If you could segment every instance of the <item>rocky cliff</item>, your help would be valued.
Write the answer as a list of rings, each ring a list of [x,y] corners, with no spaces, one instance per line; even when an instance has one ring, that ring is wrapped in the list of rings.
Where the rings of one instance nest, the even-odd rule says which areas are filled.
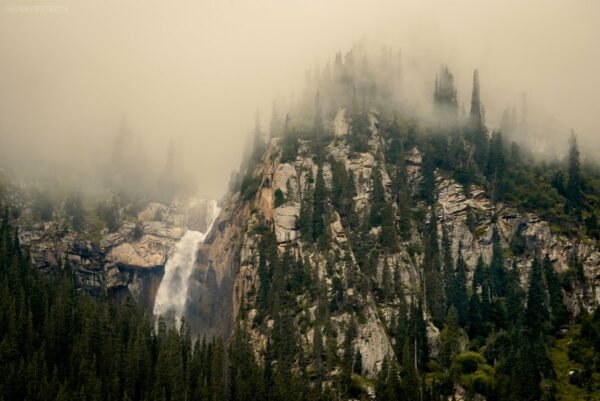
[[[201,251],[200,262],[193,287],[193,304],[197,317],[196,326],[199,332],[229,334],[237,322],[250,331],[256,355],[262,355],[274,325],[273,316],[265,315],[257,305],[261,283],[261,265],[260,244],[265,228],[274,232],[280,257],[287,251],[313,268],[315,281],[323,283],[328,301],[334,300],[337,283],[341,280],[346,301],[362,305],[355,310],[342,309],[331,312],[329,319],[340,358],[343,353],[344,338],[351,320],[358,324],[353,346],[361,353],[363,372],[372,377],[378,372],[384,360],[396,357],[390,327],[399,300],[381,301],[374,288],[386,286],[383,281],[398,276],[408,302],[423,291],[422,245],[424,240],[420,227],[424,221],[413,224],[409,238],[402,241],[394,252],[382,252],[376,257],[373,289],[359,292],[348,281],[351,274],[367,275],[357,263],[356,243],[348,239],[353,236],[329,197],[326,207],[328,213],[326,230],[329,238],[325,247],[320,247],[300,238],[299,221],[306,192],[314,190],[314,178],[318,173],[318,165],[310,141],[299,140],[297,154],[293,160],[282,162],[283,147],[281,137],[271,141],[259,162],[247,173],[256,179],[257,190],[244,198],[240,192],[229,193],[223,203],[223,210]],[[492,256],[492,238],[495,227],[500,235],[507,270],[515,261],[525,289],[533,256],[548,254],[556,272],[567,271],[574,256],[582,263],[585,280],[570,292],[563,291],[564,301],[575,316],[584,308],[593,309],[600,301],[600,252],[594,243],[565,237],[552,233],[549,224],[533,214],[521,212],[507,204],[492,202],[483,188],[476,186],[465,188],[443,171],[436,171],[436,204],[438,236],[441,242],[443,229],[447,231],[455,261],[460,245],[471,278],[479,257],[489,264]],[[374,171],[378,168],[388,201],[395,198],[386,165],[386,148],[388,144],[379,132],[376,113],[370,113],[368,152],[352,152],[346,139],[347,124],[342,110],[335,119],[335,137],[328,141],[321,154],[323,176],[329,193],[333,192],[332,163],[336,161],[343,164],[354,181],[355,192],[352,198],[352,211],[362,218],[367,216],[372,205]],[[295,297],[292,315],[299,334],[299,345],[306,353],[310,352],[315,330],[321,330],[316,315],[317,307],[306,294]],[[411,191],[416,194],[422,181],[422,157],[420,149],[416,147],[405,153],[403,164]],[[436,327],[425,310],[429,345],[432,357],[438,354],[440,327]],[[517,256],[511,249],[517,235],[523,248]],[[398,210],[394,205],[394,225],[398,224]],[[381,228],[370,229],[373,236],[377,236]],[[275,199],[283,193],[284,203]],[[389,274],[383,271],[384,267],[392,269]],[[428,219],[426,208],[422,219]]]
[[[33,264],[40,269],[48,269],[68,263],[75,273],[80,286],[93,293],[107,292],[118,298],[131,296],[148,310],[152,311],[156,294],[164,272],[164,265],[175,243],[182,237],[186,230],[205,231],[210,223],[209,218],[209,201],[190,199],[185,201],[178,201],[168,205],[154,202],[150,202],[133,218],[124,219],[113,233],[105,229],[94,235],[85,229],[78,231],[71,229],[63,219],[34,224],[29,227],[22,225],[18,236],[23,244],[29,248]]]

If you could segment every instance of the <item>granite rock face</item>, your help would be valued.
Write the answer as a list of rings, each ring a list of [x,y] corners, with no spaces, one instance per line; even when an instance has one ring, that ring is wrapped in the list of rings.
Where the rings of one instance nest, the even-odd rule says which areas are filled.
[[[271,141],[263,157],[249,173],[258,178],[259,184],[252,198],[242,199],[240,193],[228,193],[223,202],[223,211],[200,251],[200,260],[195,286],[199,314],[197,318],[204,333],[229,335],[233,322],[240,321],[249,331],[257,356],[262,355],[273,320],[267,316],[262,325],[256,323],[259,312],[256,306],[260,278],[258,274],[260,231],[274,230],[280,255],[287,248],[314,268],[314,279],[323,282],[330,298],[333,290],[333,276],[346,277],[349,271],[360,270],[356,262],[356,254],[349,241],[350,233],[335,209],[330,212],[328,224],[329,241],[326,249],[318,249],[300,238],[298,222],[308,176],[316,177],[317,167],[307,142],[300,140],[297,157],[292,162],[280,162],[281,146],[278,138]],[[460,246],[467,265],[469,281],[480,255],[489,264],[492,254],[492,236],[495,227],[499,233],[502,245],[506,250],[506,266],[516,261],[525,288],[533,254],[549,255],[557,271],[565,271],[574,252],[584,264],[586,284],[569,294],[565,293],[565,301],[572,313],[577,314],[584,308],[593,310],[600,301],[598,290],[600,283],[600,254],[595,245],[576,241],[553,234],[548,224],[532,214],[523,214],[507,205],[493,203],[482,188],[474,187],[467,188],[437,171],[437,205],[438,235],[441,241],[443,227],[449,233],[454,259]],[[382,303],[373,295],[362,297],[356,295],[353,288],[344,288],[345,295],[363,306],[360,313],[340,313],[330,317],[340,357],[346,329],[352,319],[357,325],[357,336],[352,345],[361,353],[365,374],[374,378],[385,358],[394,358],[394,340],[388,334],[388,326],[398,306],[393,303]],[[370,211],[373,169],[380,168],[386,198],[392,199],[391,180],[383,166],[385,143],[378,131],[375,116],[371,115],[369,151],[361,153],[351,153],[345,139],[347,128],[344,112],[340,110],[334,122],[335,139],[324,150],[323,174],[327,188],[332,189],[331,158],[341,161],[354,177],[356,193],[353,199],[353,210],[363,217]],[[378,285],[382,284],[384,266],[389,266],[405,289],[407,301],[422,291],[422,254],[414,251],[422,242],[422,234],[414,228],[409,240],[401,243],[397,253],[380,256],[376,263]],[[299,328],[299,345],[309,353],[316,324],[316,306],[300,296],[296,301],[295,321]],[[420,189],[422,157],[418,148],[407,151],[405,162],[409,188],[414,193]],[[425,313],[428,341],[433,355],[438,354],[440,330]],[[527,252],[521,255],[513,255],[510,250],[511,241],[517,234],[523,237]],[[276,208],[274,202],[276,189],[285,194],[285,202]],[[473,214],[475,227],[468,225],[468,212]],[[332,268],[327,261],[334,257],[337,262]]]

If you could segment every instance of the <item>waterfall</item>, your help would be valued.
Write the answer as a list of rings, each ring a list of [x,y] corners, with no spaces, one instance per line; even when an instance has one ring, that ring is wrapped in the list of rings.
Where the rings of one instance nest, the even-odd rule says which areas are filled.
[[[197,231],[188,230],[175,246],[175,248],[168,260],[165,266],[165,272],[157,293],[153,312],[155,316],[163,315],[169,319],[174,319],[177,323],[184,314],[188,296],[189,281],[196,264],[198,245],[203,242],[206,236],[210,231],[215,220],[220,212],[220,208],[217,205],[216,201],[211,201],[207,215],[209,224],[205,234]]]

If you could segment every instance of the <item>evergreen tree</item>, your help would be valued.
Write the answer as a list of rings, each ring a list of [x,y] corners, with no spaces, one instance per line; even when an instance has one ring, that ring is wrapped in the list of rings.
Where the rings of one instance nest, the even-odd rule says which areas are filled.
[[[546,299],[544,283],[542,272],[542,268],[538,258],[535,257],[532,264],[527,295],[527,307],[525,317],[526,326],[534,337],[538,337],[542,335],[546,332],[549,315],[548,314],[548,306],[546,303]]]
[[[286,116],[281,142],[281,154],[280,163],[291,163],[295,161],[297,157],[299,145],[298,140],[298,136],[296,132],[291,130],[290,123],[291,125],[289,113]]]
[[[323,138],[324,132],[323,121],[320,92],[315,95],[315,113],[313,127],[314,134],[318,143]]]
[[[348,219],[352,213],[353,205],[353,199],[355,192],[353,177],[349,174],[344,165],[344,163],[333,159],[330,163],[332,174],[332,202],[343,220]]]
[[[484,114],[480,96],[480,87],[478,70],[475,70],[473,75],[472,92],[470,112],[470,121],[471,129],[476,130],[481,130],[484,125]]]
[[[344,352],[342,362],[342,384],[347,394],[350,387],[352,378],[354,351],[353,343],[357,335],[357,330],[355,322],[351,320],[348,325],[344,336],[343,351]]]
[[[320,326],[315,326],[313,333],[313,360],[315,372],[319,381],[323,374],[323,359],[324,349],[322,336]]]
[[[455,357],[460,351],[460,346],[461,334],[458,322],[457,310],[454,306],[450,306],[446,319],[446,325],[440,334],[441,347],[440,348],[440,361],[445,368],[449,368],[451,365]]]
[[[302,195],[300,211],[298,221],[298,227],[300,231],[302,239],[306,241],[312,242],[314,231],[314,218],[313,220],[314,212],[314,192],[311,187],[314,180],[311,169],[309,169],[307,174],[305,187]]]
[[[316,178],[313,202],[312,224],[313,228],[313,239],[316,241],[320,239],[325,234],[326,212],[327,191],[321,165],[319,165]]]
[[[448,235],[448,232],[445,225],[442,223],[442,239],[443,271],[443,275],[444,289],[446,296],[447,306],[449,307],[452,302],[452,292],[454,285],[454,264],[451,246],[452,246],[451,241]],[[462,245],[463,244],[459,244],[459,251]]]
[[[567,193],[568,199],[573,206],[577,207],[581,201],[582,196],[581,193],[582,182],[580,169],[581,171],[580,153],[578,148],[577,139],[573,131],[572,130],[569,142],[568,163],[568,172]]]
[[[484,172],[487,166],[488,150],[488,134],[485,125],[484,109],[480,97],[480,87],[478,70],[475,70],[473,77],[473,84],[469,122],[469,126],[470,138],[475,147],[474,157],[480,171]]]
[[[434,102],[436,117],[441,121],[447,123],[456,123],[458,115],[458,111],[457,92],[454,85],[454,78],[447,66],[443,66],[436,77],[434,95]]]
[[[371,206],[370,215],[370,221],[371,227],[379,227],[382,223],[383,218],[382,214],[382,210],[386,202],[385,197],[385,191],[382,182],[382,177],[379,164],[372,169],[372,189],[370,202]]]
[[[415,356],[412,360],[415,371],[420,372],[425,370],[429,356],[429,349],[427,341],[427,326],[424,317],[421,303],[413,299],[411,304],[411,308],[409,316],[408,327],[407,345],[410,351]]]
[[[436,197],[436,187],[435,168],[433,160],[433,156],[430,152],[426,152],[423,156],[422,169],[422,176],[423,174],[421,189],[421,194],[424,200],[429,204],[434,204]]]
[[[506,274],[504,256],[501,244],[499,231],[495,225],[493,229],[492,242],[493,246],[491,263],[490,264],[490,274],[492,295],[496,297],[503,297],[506,292]]]
[[[357,349],[354,358],[353,373],[355,373],[361,376],[363,372],[362,355],[359,349]]]
[[[352,152],[366,152],[369,148],[369,143],[368,141],[371,135],[369,117],[364,104],[360,106],[357,98],[356,89],[354,89],[353,92],[352,101],[349,119],[349,124],[348,141]]]
[[[389,301],[392,295],[393,289],[392,284],[393,286],[392,276],[390,273],[390,269],[386,258],[384,258],[384,263],[382,268],[381,283],[381,288],[382,298],[385,303]]]
[[[397,194],[396,198],[398,207],[399,217],[399,235],[402,240],[406,240],[410,238],[411,222],[411,200],[410,191],[408,187],[406,175],[406,168],[403,161],[402,161],[401,165],[397,168],[392,185],[393,185],[393,192]]]
[[[555,328],[557,328],[561,325],[567,322],[568,313],[563,302],[562,289],[559,279],[554,269],[553,264],[548,255],[545,255],[543,262],[543,267],[546,285],[548,290],[548,295],[551,314],[551,320]]]
[[[520,278],[516,261],[514,261],[508,277],[506,302],[507,314],[507,321],[509,328],[516,327],[522,327],[524,316],[524,306],[523,308],[524,295],[520,285]]]
[[[501,132],[494,132],[490,140],[487,173],[491,188],[491,196],[493,200],[498,200],[503,198],[504,192],[505,158],[504,153],[504,146]]]
[[[456,310],[459,324],[463,327],[467,326],[469,318],[469,310],[467,290],[466,286],[467,284],[467,276],[466,265],[462,255],[462,247],[459,246],[458,256],[452,281],[451,292],[450,292],[448,304],[454,306]]]
[[[551,374],[551,364],[546,352],[545,337],[549,324],[549,319],[548,306],[546,302],[546,290],[544,284],[542,267],[540,262],[536,256],[532,263],[527,296],[527,307],[525,313],[525,327],[527,339],[522,346],[521,352],[524,359],[522,363],[532,370],[529,373],[529,383],[519,383],[524,394],[529,399],[537,399],[541,396],[540,385],[539,385],[542,375],[547,375]]]
[[[425,241],[425,253],[423,261],[424,275],[424,282],[426,305],[436,326],[440,326],[444,319],[445,315],[444,287],[442,280],[441,264],[437,233],[437,213],[434,204],[431,209],[429,222],[427,228]]]
[[[70,217],[73,228],[77,231],[81,230],[83,227],[85,216],[83,205],[82,196],[80,192],[73,192],[66,200],[64,206],[65,213]]]
[[[475,236],[478,223],[477,218],[473,209],[470,205],[467,205],[466,212],[466,219],[465,223],[467,227],[473,236]]]

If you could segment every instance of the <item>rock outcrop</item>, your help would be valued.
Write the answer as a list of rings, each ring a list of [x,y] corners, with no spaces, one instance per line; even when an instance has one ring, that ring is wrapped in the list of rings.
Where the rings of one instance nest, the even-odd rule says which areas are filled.
[[[311,154],[308,142],[300,141],[296,159],[286,163],[280,162],[281,146],[278,139],[273,139],[263,157],[247,174],[260,178],[254,195],[244,200],[239,193],[230,193],[225,197],[223,211],[200,251],[199,267],[195,280],[195,301],[198,306],[197,326],[206,334],[229,334],[234,322],[242,322],[250,332],[256,354],[261,356],[274,321],[267,318],[263,326],[255,323],[261,317],[256,304],[259,285],[259,247],[261,231],[274,230],[280,256],[287,247],[299,258],[310,263],[314,269],[314,279],[323,282],[330,298],[333,290],[333,275],[346,279],[350,270],[357,271],[356,252],[348,240],[350,233],[335,209],[329,213],[329,240],[327,249],[318,249],[300,238],[298,221],[309,174],[316,177],[317,165]],[[600,301],[597,290],[600,283],[600,253],[594,245],[578,242],[553,234],[548,224],[532,214],[523,213],[506,205],[493,203],[483,189],[476,187],[466,189],[454,180],[437,171],[438,236],[441,240],[442,228],[446,229],[451,239],[451,247],[455,260],[460,245],[467,265],[469,280],[480,255],[488,264],[492,256],[494,226],[499,231],[502,246],[506,249],[506,264],[516,262],[520,269],[522,284],[526,284],[533,253],[549,255],[557,271],[567,270],[574,253],[584,265],[586,284],[571,294],[565,294],[565,301],[575,315],[582,308],[593,309]],[[328,188],[332,190],[332,173],[328,160],[332,158],[342,162],[352,174],[356,190],[352,207],[360,216],[365,216],[371,208],[373,170],[379,167],[387,198],[392,199],[391,180],[383,166],[385,144],[378,132],[375,117],[371,116],[369,152],[351,153],[344,137],[348,128],[342,111],[335,118],[335,139],[324,150],[323,174]],[[351,319],[357,322],[357,335],[353,345],[362,355],[364,373],[373,378],[385,358],[395,358],[394,341],[387,332],[397,307],[394,303],[380,303],[374,295],[354,300],[363,307],[360,313],[340,313],[331,317],[340,356],[346,328]],[[413,250],[422,242],[422,234],[413,228],[410,240],[401,243],[397,253],[379,256],[376,264],[378,285],[382,286],[383,266],[390,266],[406,291],[407,300],[419,293],[423,277],[421,263],[423,255]],[[305,305],[306,299],[301,297],[296,300],[297,306],[296,323],[300,322],[300,346],[310,353],[315,324],[315,305]],[[415,147],[407,153],[405,161],[408,185],[415,194],[421,183],[422,155]],[[435,327],[426,314],[428,340],[433,357],[438,353],[440,328]],[[523,236],[527,252],[521,255],[512,255],[510,245],[516,235]],[[285,202],[275,207],[274,199],[277,189],[285,195]],[[345,293],[349,298],[358,296],[348,287]],[[472,213],[475,227],[468,224],[468,213]],[[337,261],[333,267],[327,263],[333,258]]]
[[[117,297],[131,296],[151,312],[153,307],[155,295],[162,278],[166,261],[174,245],[183,235],[187,229],[206,230],[210,222],[208,213],[209,201],[192,199],[186,202],[179,202],[169,205],[152,202],[137,214],[137,219],[126,220],[112,233],[105,229],[98,233],[84,232],[77,232],[68,228],[64,221],[56,221],[36,224],[29,229],[21,229],[19,237],[23,245],[29,248],[34,266],[44,270],[63,265],[67,262],[74,271],[81,286],[94,294],[105,290]]]

